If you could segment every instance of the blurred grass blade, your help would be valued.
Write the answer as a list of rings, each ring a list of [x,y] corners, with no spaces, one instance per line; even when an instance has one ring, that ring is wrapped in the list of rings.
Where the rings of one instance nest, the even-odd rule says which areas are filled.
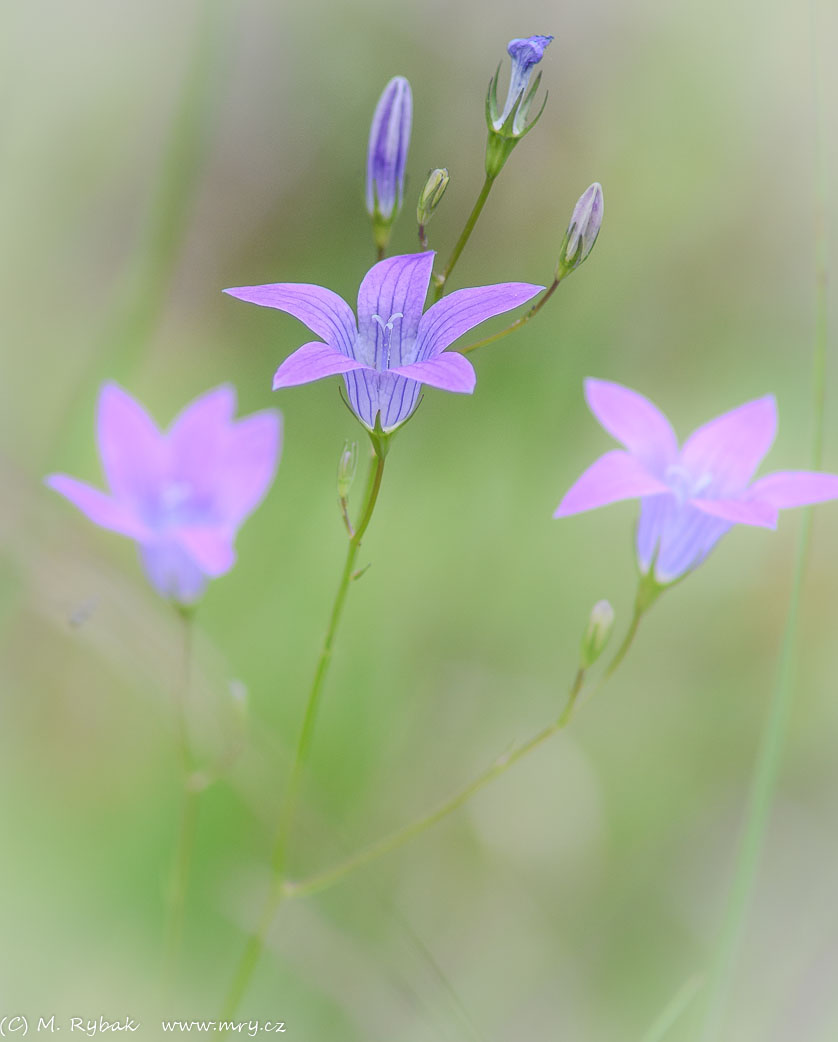
[[[746,922],[764,846],[781,765],[787,730],[793,706],[798,620],[811,543],[813,512],[809,507],[802,518],[797,544],[791,594],[778,663],[776,680],[753,772],[745,822],[717,950],[711,973],[707,1005],[701,1038],[703,1042],[715,1042],[722,1037],[721,1030],[743,940]],[[812,372],[812,412],[813,420],[811,464],[813,470],[821,469],[823,453],[826,367],[828,340],[828,309],[827,180],[823,116],[823,103],[818,0],[810,1],[814,123],[814,145],[816,190],[815,235],[815,318]]]
[[[670,1030],[682,1016],[705,982],[701,976],[695,975],[685,982],[655,1021],[649,1030],[643,1037],[642,1042],[663,1042]]]

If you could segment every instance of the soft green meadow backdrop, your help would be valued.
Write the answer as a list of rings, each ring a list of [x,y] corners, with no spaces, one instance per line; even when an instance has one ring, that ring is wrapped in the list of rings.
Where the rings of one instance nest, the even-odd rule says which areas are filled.
[[[366,140],[376,97],[394,73],[410,78],[415,108],[407,200],[392,247],[417,249],[412,209],[428,168],[448,166],[452,185],[429,230],[432,248],[449,251],[482,181],[484,90],[511,36],[555,33],[541,68],[551,96],[541,123],[510,158],[452,282],[457,286],[508,280],[548,282],[574,200],[593,179],[605,187],[605,224],[593,255],[524,331],[473,355],[479,377],[473,399],[428,390],[417,416],[394,441],[379,507],[361,552],[371,569],[353,586],[324,700],[292,859],[295,875],[313,872],[435,803],[556,714],[575,670],[578,641],[592,603],[607,596],[626,625],[634,591],[631,503],[556,523],[550,515],[569,482],[610,444],[582,402],[585,375],[614,379],[645,392],[669,414],[680,433],[748,399],[775,391],[782,419],[770,469],[809,464],[815,287],[815,118],[809,8],[793,3],[456,2],[56,2],[9,4],[1,44],[2,293],[0,642],[0,1016],[140,1018],[143,1038],[160,1036],[160,1015],[213,1019],[263,895],[276,811],[345,546],[334,477],[343,439],[362,436],[331,381],[271,394],[274,367],[310,335],[294,319],[222,296],[222,287],[284,280],[324,283],[350,298],[375,255],[362,199]],[[700,569],[653,608],[622,671],[564,732],[433,831],[326,894],[285,907],[240,1014],[288,1023],[287,1038],[320,1042],[563,1040],[638,1042],[677,991],[712,961],[752,765],[775,674],[801,513],[786,514],[777,533],[736,528]],[[166,424],[188,399],[224,380],[235,382],[243,411],[280,406],[286,442],[276,485],[240,535],[236,570],[213,584],[201,605],[191,701],[195,748],[208,760],[238,743],[243,725],[229,687],[246,687],[247,745],[230,775],[203,796],[180,977],[159,1002],[164,893],[181,804],[172,699],[180,668],[180,620],[148,587],[129,541],[95,528],[40,482],[50,470],[101,480],[92,434],[98,385],[116,378]],[[731,1042],[826,1042],[837,1037],[838,865],[838,506],[818,510],[802,612],[795,703],[782,777],[724,1035]],[[824,466],[838,471],[838,374],[831,352]],[[823,154],[835,164],[835,68],[825,71]],[[818,42],[836,38],[836,11],[824,2]],[[667,1037],[689,1039],[698,1001]]]

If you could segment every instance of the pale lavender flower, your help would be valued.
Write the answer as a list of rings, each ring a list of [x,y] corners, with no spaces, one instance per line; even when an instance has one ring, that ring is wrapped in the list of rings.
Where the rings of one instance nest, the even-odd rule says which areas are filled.
[[[382,218],[390,223],[401,208],[403,196],[404,175],[410,139],[412,119],[412,95],[410,85],[404,77],[397,76],[390,80],[377,103],[371,127],[368,149],[366,189],[366,204],[370,216]]]
[[[636,542],[640,570],[646,575],[654,565],[654,579],[661,584],[670,584],[701,563],[722,535],[736,523],[775,529],[779,510],[838,499],[838,476],[810,471],[774,472],[751,483],[755,472],[774,441],[777,424],[776,402],[772,395],[749,402],[697,428],[681,448],[666,417],[645,397],[615,383],[591,379],[585,382],[586,401],[597,420],[626,449],[608,452],[588,468],[565,495],[554,516],[563,517],[625,499],[642,498]]]
[[[377,263],[369,270],[358,291],[357,322],[350,306],[337,294],[318,285],[286,283],[227,289],[228,294],[248,302],[281,310],[296,317],[324,341],[306,343],[280,364],[273,381],[274,390],[343,373],[351,407],[367,429],[375,429],[377,417],[385,434],[402,424],[416,408],[421,384],[459,393],[472,393],[477,379],[472,366],[463,355],[444,350],[472,327],[528,301],[544,287],[525,283],[508,283],[454,291],[422,313],[434,263],[434,251],[398,256]]]
[[[502,112],[498,115],[493,111],[491,122],[495,131],[500,131],[517,103],[518,107],[513,118],[512,133],[518,137],[524,132],[527,112],[535,94],[535,88],[527,94],[532,68],[540,62],[547,47],[554,38],[550,36],[536,35],[528,38],[513,39],[508,45],[507,50],[511,60],[510,81],[506,100]],[[495,91],[497,86],[495,78]]]
[[[136,540],[147,575],[158,592],[183,604],[192,603],[203,593],[207,580],[226,573],[235,562],[234,540],[238,528],[263,499],[274,478],[281,448],[281,415],[272,409],[234,421],[236,398],[234,388],[225,384],[200,396],[180,412],[166,432],[161,432],[143,407],[119,386],[108,382],[100,391],[97,412],[97,444],[109,494],[61,473],[47,477],[46,483],[67,498],[93,522]]]

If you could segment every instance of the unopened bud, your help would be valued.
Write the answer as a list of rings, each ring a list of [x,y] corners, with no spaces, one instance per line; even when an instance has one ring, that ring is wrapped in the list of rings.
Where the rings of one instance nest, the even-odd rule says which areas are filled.
[[[581,643],[580,654],[580,662],[582,669],[586,669],[593,665],[600,656],[606,645],[612,631],[615,615],[613,608],[607,600],[601,600],[595,604],[591,611],[588,624]]]
[[[410,139],[412,119],[412,95],[410,85],[404,77],[397,76],[390,80],[378,101],[371,126],[368,148],[366,188],[366,206],[372,219],[376,244],[383,249],[387,245],[392,225],[402,205],[405,168]]]
[[[449,181],[449,174],[446,168],[438,168],[431,171],[420,195],[417,207],[417,223],[422,227],[427,225],[440,202],[447,188]]]
[[[592,250],[598,236],[602,223],[604,208],[602,186],[595,182],[585,191],[576,204],[561,246],[555,276],[559,281],[584,262]]]
[[[356,474],[358,457],[358,444],[354,441],[350,442],[346,440],[339,460],[337,476],[338,496],[342,501],[347,498]]]

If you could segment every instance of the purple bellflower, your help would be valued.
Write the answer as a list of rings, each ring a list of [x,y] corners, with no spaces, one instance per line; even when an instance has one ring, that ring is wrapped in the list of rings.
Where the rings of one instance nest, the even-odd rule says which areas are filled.
[[[412,119],[412,95],[410,85],[404,77],[397,76],[390,80],[377,103],[371,127],[368,149],[366,186],[366,205],[370,216],[391,224],[401,207],[403,198],[404,175],[410,139]]]
[[[523,304],[544,288],[526,283],[508,283],[454,291],[422,313],[434,263],[434,251],[392,257],[373,265],[362,282],[358,294],[357,323],[351,307],[336,293],[317,285],[285,283],[227,289],[228,294],[245,301],[281,310],[299,319],[324,341],[306,343],[282,362],[272,381],[274,390],[343,374],[352,410],[369,430],[375,430],[377,418],[384,433],[389,433],[407,420],[417,406],[421,384],[459,393],[472,393],[476,380],[474,369],[462,354],[444,351],[459,337],[481,322]]]
[[[808,471],[776,472],[752,481],[755,472],[773,443],[778,425],[775,397],[768,396],[749,402],[697,428],[680,448],[667,418],[644,396],[615,383],[592,379],[585,381],[586,400],[602,427],[626,448],[610,451],[588,468],[565,495],[554,516],[563,517],[629,498],[642,498],[636,541],[637,560],[644,576],[654,567],[654,580],[662,586],[675,581],[700,564],[721,537],[736,523],[775,529],[779,510],[838,499],[838,476]]]
[[[106,493],[64,474],[47,476],[46,483],[67,498],[94,523],[136,540],[147,576],[159,593],[185,605],[194,602],[203,592],[208,579],[225,574],[235,563],[234,539],[238,528],[263,499],[275,476],[281,445],[281,415],[272,409],[235,421],[236,390],[225,384],[200,396],[181,411],[167,431],[161,432],[142,406],[116,384],[108,383],[100,391],[97,412],[97,440],[100,459],[110,492]]]

